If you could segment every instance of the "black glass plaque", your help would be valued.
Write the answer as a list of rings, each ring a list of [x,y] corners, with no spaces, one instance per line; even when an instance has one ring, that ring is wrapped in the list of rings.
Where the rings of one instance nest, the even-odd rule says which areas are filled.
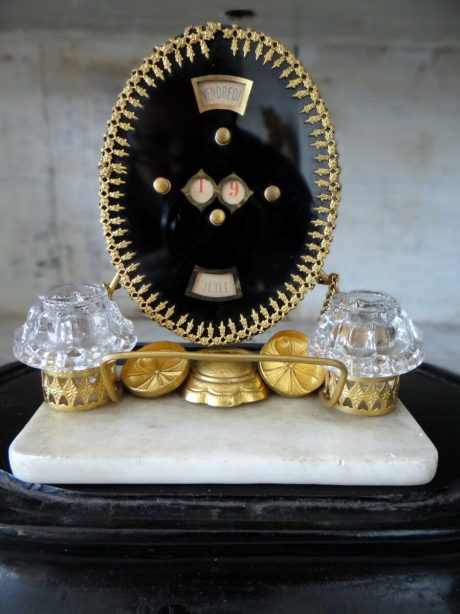
[[[151,318],[191,341],[211,345],[242,340],[262,331],[286,315],[315,283],[330,243],[339,197],[337,154],[333,132],[323,100],[300,62],[276,40],[250,30],[213,24],[192,29],[155,50],[128,81],[117,102],[106,134],[101,167],[101,203],[102,219],[111,257],[130,295]]]

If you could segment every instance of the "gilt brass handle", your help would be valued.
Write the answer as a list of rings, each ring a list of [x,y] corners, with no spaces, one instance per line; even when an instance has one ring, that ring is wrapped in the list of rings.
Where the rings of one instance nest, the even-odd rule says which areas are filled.
[[[230,354],[214,353],[210,352],[201,354],[198,352],[186,350],[185,352],[165,351],[136,351],[115,353],[106,355],[102,360],[100,366],[103,382],[112,401],[116,402],[121,399],[121,395],[117,392],[116,385],[110,377],[110,367],[113,362],[119,360],[125,360],[137,357],[144,358],[184,359],[189,355],[190,360],[198,361],[235,362],[266,362],[309,364],[335,368],[340,372],[337,385],[332,396],[328,397],[323,390],[320,393],[321,402],[328,408],[336,404],[342,392],[348,377],[348,371],[345,365],[339,361],[326,358],[303,356],[285,356],[281,355],[273,356],[257,354],[235,353]]]

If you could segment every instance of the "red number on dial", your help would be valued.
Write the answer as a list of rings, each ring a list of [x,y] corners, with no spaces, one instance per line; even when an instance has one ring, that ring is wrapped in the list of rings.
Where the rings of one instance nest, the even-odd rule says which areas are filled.
[[[229,186],[229,195],[232,199],[233,198],[237,197],[239,193],[239,182],[234,180],[231,180]]]

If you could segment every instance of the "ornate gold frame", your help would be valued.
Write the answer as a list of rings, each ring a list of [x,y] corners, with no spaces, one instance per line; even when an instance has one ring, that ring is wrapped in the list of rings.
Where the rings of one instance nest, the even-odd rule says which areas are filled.
[[[340,197],[339,171],[337,147],[329,114],[316,86],[299,60],[278,41],[265,34],[235,25],[224,27],[217,23],[186,29],[183,34],[171,39],[164,45],[156,48],[132,74],[118,98],[106,131],[100,166],[100,212],[108,250],[122,285],[145,313],[158,323],[191,342],[209,346],[242,341],[264,331],[286,316],[321,279],[323,262],[329,250],[335,225]],[[118,201],[123,195],[124,175],[128,172],[123,163],[112,159],[129,156],[129,143],[120,132],[132,131],[137,117],[134,111],[127,109],[127,104],[134,108],[143,108],[143,100],[149,96],[145,86],[156,87],[172,69],[173,61],[180,66],[186,61],[193,62],[197,52],[209,57],[208,41],[213,40],[217,33],[222,33],[234,55],[241,51],[244,57],[254,52],[256,60],[270,65],[273,69],[283,68],[279,79],[286,80],[286,88],[292,90],[292,97],[306,103],[300,111],[305,115],[305,124],[314,128],[309,134],[309,144],[316,152],[314,158],[318,165],[314,171],[318,193],[314,195],[316,202],[314,209],[317,217],[311,221],[314,228],[309,234],[308,250],[297,263],[298,274],[291,274],[291,281],[284,284],[284,291],[280,290],[264,304],[252,309],[250,313],[241,313],[238,322],[231,319],[218,324],[205,321],[196,322],[185,313],[177,313],[176,306],[155,291],[137,271],[140,266],[136,253],[124,236],[128,231],[123,205]]]

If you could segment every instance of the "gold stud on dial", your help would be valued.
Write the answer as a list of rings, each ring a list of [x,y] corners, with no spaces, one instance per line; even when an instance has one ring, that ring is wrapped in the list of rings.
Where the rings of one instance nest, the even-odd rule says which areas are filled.
[[[171,182],[166,178],[162,177],[158,177],[154,180],[153,185],[153,187],[156,192],[160,194],[166,194],[170,191],[171,187]]]
[[[229,129],[225,127],[222,127],[218,128],[215,134],[215,140],[218,145],[222,146],[226,145],[230,142],[231,138],[231,133]]]
[[[281,195],[281,191],[279,187],[275,185],[270,185],[265,189],[264,194],[265,199],[269,202],[273,202],[279,199]]]
[[[226,216],[225,212],[221,209],[214,209],[211,213],[209,217],[210,222],[215,226],[219,226],[223,224],[226,218]]]

